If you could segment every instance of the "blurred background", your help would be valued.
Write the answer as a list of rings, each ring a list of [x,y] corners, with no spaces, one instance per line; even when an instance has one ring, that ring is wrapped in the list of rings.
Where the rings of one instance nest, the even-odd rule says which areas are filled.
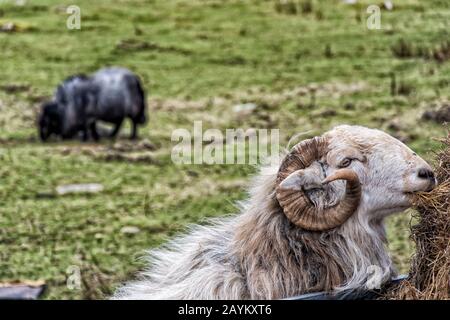
[[[272,0],[139,0],[101,1],[0,0],[0,282],[44,280],[49,288],[46,299],[102,298],[110,294],[120,282],[130,278],[144,264],[139,258],[147,249],[158,245],[191,223],[201,223],[205,218],[236,213],[235,201],[245,198],[245,189],[257,168],[250,165],[176,165],[171,161],[172,131],[177,128],[192,130],[194,120],[203,120],[203,129],[250,128],[280,129],[281,144],[285,145],[291,136],[299,132],[321,133],[338,124],[359,124],[384,130],[408,144],[424,158],[431,161],[439,143],[433,139],[442,137],[448,128],[441,124],[450,120],[450,38],[450,2],[443,0],[364,1]],[[104,66],[124,66],[139,75],[147,92],[149,122],[140,131],[140,140],[133,142],[127,141],[128,123],[115,141],[103,140],[98,143],[73,141],[42,143],[38,138],[36,121],[41,103],[51,98],[57,85],[65,78],[76,73],[91,73]],[[413,249],[409,238],[411,211],[388,219],[388,228],[391,253],[400,271],[406,274]],[[54,191],[59,186],[77,183],[97,183],[104,187],[97,193],[60,195]],[[80,8],[80,29],[67,28],[71,4]],[[373,13],[366,10],[373,3],[379,8],[379,28],[367,28]],[[253,107],[243,111],[237,106],[250,102]],[[79,286],[71,286],[75,276],[80,275]]]

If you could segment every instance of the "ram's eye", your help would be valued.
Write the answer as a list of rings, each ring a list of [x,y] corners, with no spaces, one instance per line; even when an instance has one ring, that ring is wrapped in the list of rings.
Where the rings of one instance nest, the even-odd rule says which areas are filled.
[[[353,159],[349,158],[345,158],[340,164],[339,167],[343,168],[348,167],[351,163]]]

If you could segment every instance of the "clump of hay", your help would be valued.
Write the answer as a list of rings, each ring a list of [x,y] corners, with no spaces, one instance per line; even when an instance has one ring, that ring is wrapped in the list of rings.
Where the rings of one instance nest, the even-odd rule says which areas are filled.
[[[386,294],[385,298],[392,299],[450,299],[450,132],[447,137],[441,141],[444,146],[437,156],[437,165],[436,172],[439,185],[431,192],[418,194],[415,205],[418,213],[417,216],[419,223],[412,227],[412,238],[416,245],[416,253],[412,260],[410,273],[408,278],[397,286],[393,288]]]

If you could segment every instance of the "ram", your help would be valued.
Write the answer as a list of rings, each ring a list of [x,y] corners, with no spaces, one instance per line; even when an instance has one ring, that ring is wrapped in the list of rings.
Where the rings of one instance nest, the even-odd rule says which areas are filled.
[[[395,269],[386,249],[384,219],[390,214],[402,211],[409,207],[414,193],[432,189],[437,182],[428,164],[404,144],[384,132],[359,126],[342,125],[322,135],[300,142],[284,157],[279,165],[263,169],[250,190],[249,200],[242,202],[240,214],[232,217],[216,219],[206,226],[195,226],[187,235],[176,238],[161,248],[148,252],[149,267],[141,273],[140,278],[119,288],[114,295],[113,299],[278,299],[316,291],[328,291],[365,287],[372,273],[376,269],[381,282],[386,281],[395,275]]]

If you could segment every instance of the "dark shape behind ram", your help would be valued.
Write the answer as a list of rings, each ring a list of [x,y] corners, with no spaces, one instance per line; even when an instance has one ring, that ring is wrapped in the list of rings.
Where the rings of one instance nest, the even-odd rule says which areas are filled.
[[[68,77],[58,87],[52,101],[47,102],[42,105],[38,122],[40,139],[46,142],[52,135],[65,139],[75,138],[80,135],[83,141],[87,141],[90,137],[97,141],[100,137],[97,128],[97,121],[111,123],[116,127],[106,135],[113,139],[118,133],[125,119],[129,118],[132,123],[130,139],[137,139],[137,127],[147,122],[145,93],[139,77],[128,70],[123,68],[114,67],[101,69],[91,76],[77,75]]]

